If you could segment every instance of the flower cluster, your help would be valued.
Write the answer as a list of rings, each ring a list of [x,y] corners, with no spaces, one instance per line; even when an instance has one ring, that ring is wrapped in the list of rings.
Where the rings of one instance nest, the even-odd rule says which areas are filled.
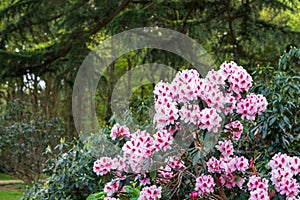
[[[249,160],[242,156],[241,157],[237,156],[234,155],[234,150],[233,145],[231,140],[225,140],[223,141],[219,141],[215,148],[221,153],[220,159],[214,158],[216,157],[211,157],[207,162],[207,171],[212,174],[220,174],[218,181],[226,188],[230,189],[236,187],[242,188],[242,186],[245,181],[245,179],[239,174],[244,174],[249,167]],[[224,127],[236,124],[240,124],[240,122],[239,121],[236,121],[228,123],[228,124]]]
[[[161,192],[162,188],[160,187],[156,187],[158,186],[154,185],[149,187],[144,187],[140,193],[140,195],[138,199],[139,200],[156,200],[161,198]]]
[[[126,126],[120,126],[120,124],[116,123],[118,124],[116,124],[112,127],[110,137],[111,135],[112,140],[115,140],[117,138],[130,137],[130,133],[128,127]]]
[[[225,125],[225,129],[224,132],[228,132],[232,134],[232,139],[235,140],[239,140],[243,131],[243,126],[239,120],[234,120],[236,121],[233,121]]]
[[[236,108],[237,113],[241,115],[242,119],[254,120],[256,115],[261,113],[267,108],[267,100],[261,95],[249,94],[244,100],[241,96],[241,94],[248,91],[252,85],[252,79],[245,69],[233,62],[228,63],[224,62],[219,71],[211,70],[205,78],[200,78],[198,73],[194,70],[184,70],[176,75],[174,79],[171,83],[159,82],[155,87],[154,92],[156,101],[155,106],[156,113],[154,119],[158,129],[164,129],[169,125],[174,125],[176,122],[181,121],[185,123],[192,123],[199,126],[200,129],[216,133],[221,125],[221,120],[220,113],[224,113],[225,115],[232,114]],[[201,107],[194,101],[199,100],[204,101],[207,107]],[[234,137],[238,139],[238,132]]]
[[[288,197],[296,197],[299,193],[300,185],[297,181],[295,177],[300,175],[300,158],[295,156],[291,157],[285,154],[277,153],[279,154],[274,155],[272,159],[269,163],[269,165],[272,169],[271,174],[271,180],[275,186],[275,188],[280,194],[285,195]]]
[[[202,195],[203,194],[208,194],[213,192],[214,190],[215,183],[212,176],[208,175],[201,175],[200,177],[196,178],[196,185],[195,190],[200,192],[199,193]]]
[[[198,132],[191,133],[196,141],[199,132],[207,134],[219,134],[224,118],[232,114],[248,120],[254,120],[256,116],[264,112],[268,104],[266,100],[262,95],[246,94],[252,85],[252,79],[245,69],[233,62],[228,63],[224,62],[218,70],[211,70],[205,78],[200,78],[197,70],[185,70],[178,72],[171,83],[159,82],[154,88],[155,104],[155,113],[154,117],[155,131],[153,135],[141,129],[131,134],[126,125],[115,124],[111,130],[110,136],[112,140],[121,139],[122,155],[115,158],[103,157],[95,161],[93,170],[98,176],[112,175],[114,179],[105,184],[104,191],[107,195],[104,199],[117,199],[121,193],[126,194],[122,182],[129,177],[138,183],[140,192],[138,200],[156,200],[161,198],[163,186],[170,184],[172,179],[189,169],[189,165],[184,163],[180,156],[176,157],[172,154],[168,154],[176,144],[175,134],[180,134],[180,130],[184,124],[192,124]],[[231,189],[235,187],[242,188],[247,179],[246,172],[249,168],[249,162],[247,158],[235,155],[234,143],[239,140],[243,132],[243,124],[237,120],[232,120],[226,124],[223,132],[229,133],[230,137],[224,138],[217,143],[215,147],[219,156],[211,157],[206,164],[208,174],[204,175],[203,171],[194,177],[195,185],[195,191],[190,195],[193,199],[199,196],[213,193],[216,185],[220,184],[225,188]],[[272,181],[279,192],[290,197],[296,196],[300,186],[291,178],[299,173],[299,165],[295,167],[299,160],[290,158],[285,164],[278,164],[278,159],[274,157],[274,162],[269,162],[272,169]],[[254,176],[248,180],[248,188],[250,192],[250,199],[268,199],[268,181]],[[290,174],[277,170],[288,166]],[[157,167],[156,158],[166,165]],[[150,175],[150,169],[156,169],[154,177]]]
[[[100,160],[95,161],[94,165],[93,170],[96,174],[102,176],[110,172],[113,167],[113,163],[111,158],[107,157],[103,157],[99,159]]]
[[[250,196],[249,200],[269,200],[270,198],[268,194],[268,181],[267,179],[256,176],[251,176],[247,185],[248,186],[248,190],[250,190]]]
[[[105,184],[104,191],[105,192],[107,193],[107,197],[108,195],[109,197],[113,195],[115,192],[119,190],[120,181],[118,180],[113,180]]]
[[[256,95],[252,93],[249,95],[247,95],[246,99],[241,99],[237,104],[237,112],[239,115],[240,113],[243,120],[245,118],[249,120],[253,120],[255,119],[255,115],[260,114],[265,110],[267,106],[267,102],[266,98],[261,95]]]

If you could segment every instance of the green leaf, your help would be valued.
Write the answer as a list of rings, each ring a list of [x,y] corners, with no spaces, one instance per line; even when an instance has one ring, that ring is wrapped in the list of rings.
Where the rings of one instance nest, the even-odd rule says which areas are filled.
[[[193,158],[193,165],[195,165],[199,162],[201,153],[199,152],[201,151],[197,151],[197,152]]]
[[[103,192],[98,192],[100,193],[95,193],[88,196],[86,200],[97,200],[102,199],[105,195],[107,193]]]
[[[125,186],[124,187],[125,191],[128,193],[132,193],[133,192],[133,188],[131,186],[127,185]]]
[[[262,128],[262,138],[265,139],[267,135],[268,131],[268,123],[264,123],[263,127]]]
[[[273,123],[279,118],[275,116],[271,116],[269,119],[269,124],[270,126],[274,124]]]
[[[151,171],[150,174],[151,181],[155,181],[157,175],[157,171]]]

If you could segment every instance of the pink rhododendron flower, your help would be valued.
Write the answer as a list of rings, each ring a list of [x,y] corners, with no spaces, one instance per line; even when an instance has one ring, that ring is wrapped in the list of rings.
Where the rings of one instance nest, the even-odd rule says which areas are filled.
[[[220,71],[216,71],[213,69],[211,70],[210,70],[207,74],[205,78],[208,82],[219,85],[223,85],[221,86],[225,85],[225,82],[226,76],[224,76],[224,74]]]
[[[112,127],[110,137],[111,135],[112,140],[114,140],[119,137],[129,137],[130,135],[129,128],[126,126],[120,126],[118,123],[116,124]]]
[[[232,133],[232,139],[235,140],[239,140],[240,137],[243,131],[243,126],[239,120],[234,120],[236,121],[233,121],[225,125],[225,128],[224,132],[227,132]]]
[[[270,198],[267,191],[263,189],[257,189],[255,190],[254,190],[250,192],[250,196],[249,200],[270,200]]]
[[[208,194],[213,192],[214,190],[215,183],[212,176],[208,175],[201,175],[200,177],[196,178],[196,185],[195,190],[199,192],[201,195],[204,194]]]
[[[257,105],[256,103],[257,109],[258,110],[257,113],[258,114],[260,115],[261,114],[266,110],[268,103],[266,99],[263,95],[259,94],[257,95],[256,96]]]
[[[233,154],[234,149],[233,148],[232,142],[230,140],[227,140],[223,141],[219,141],[217,146],[216,144],[216,149],[220,151],[224,157],[228,157]]]
[[[241,114],[241,118],[243,119],[245,118],[249,120],[254,120],[256,114],[260,114],[265,111],[266,108],[268,103],[267,102],[265,98],[261,95],[256,95],[252,93],[248,95],[247,95],[246,99],[244,99],[240,100],[237,104],[237,113],[240,114]]]
[[[157,185],[152,185],[154,186],[145,187],[141,190],[140,195],[138,199],[139,200],[156,200],[161,198],[161,192],[162,188],[160,187],[155,186]]]
[[[171,84],[171,88],[172,88],[175,94],[174,95],[175,99],[179,102],[186,102],[194,100],[198,99],[197,98],[197,87],[199,79],[199,73],[195,70],[191,69],[193,70],[184,70],[180,72],[177,73]]]
[[[227,99],[223,92],[220,90],[218,85],[214,83],[210,83],[207,87],[207,91],[204,97],[204,100],[209,108],[213,108],[217,111],[219,112],[224,109],[225,105]]]
[[[171,157],[170,156],[167,162],[169,166],[173,169],[177,170],[181,170],[185,168],[184,162],[181,160],[177,158]]]
[[[98,175],[102,176],[110,172],[113,168],[113,162],[111,158],[107,157],[103,157],[99,159],[94,162],[93,171]]]
[[[155,108],[156,112],[154,118],[154,122],[158,123],[157,124],[157,128],[161,130],[165,128],[167,125],[174,124],[175,120],[177,120],[179,116],[177,106],[176,108],[177,103],[172,101],[173,100],[169,97],[159,97],[155,104]]]
[[[224,75],[227,80],[236,70],[237,70],[238,66],[234,61],[232,61],[228,63],[226,62],[225,62],[220,66],[220,70],[219,70],[222,75],[223,73],[223,77]]]
[[[172,170],[170,166],[167,165],[163,167],[162,165],[157,171],[158,172],[156,180],[157,182],[166,184],[167,183],[171,180],[170,179],[173,175],[173,174]]]
[[[219,173],[221,172],[220,163],[221,162],[214,157],[211,157],[206,164],[208,169],[208,172],[213,173],[217,173],[215,172]]]
[[[230,85],[232,90],[236,93],[238,94],[242,92],[248,91],[252,85],[252,78],[245,69],[239,66],[237,67],[235,67],[235,71],[228,77],[228,81]]]
[[[153,92],[156,98],[156,99],[160,97],[169,97],[173,98],[173,93],[172,91],[169,83],[166,83],[162,81],[160,81],[160,82],[156,84]]]
[[[249,167],[249,163],[248,159],[247,159],[244,157],[243,156],[239,157],[236,156],[233,165],[235,171],[245,172]]]
[[[295,176],[296,175],[300,175],[299,172],[300,174],[300,158],[296,156],[292,156],[294,157],[290,157],[288,160],[287,166],[288,166]]]
[[[105,184],[104,188],[104,192],[108,193],[107,194],[107,196],[111,196],[116,192],[118,191],[120,182],[119,180],[114,180],[114,179],[109,182]]]
[[[140,180],[140,184],[145,186],[146,185],[151,183],[149,178],[143,178]]]
[[[127,160],[131,168],[135,173],[139,173],[147,171],[146,167],[150,161],[150,157],[155,150],[154,141],[150,134],[145,131],[136,131],[132,136],[131,140],[127,141],[122,148],[122,149]]]
[[[297,183],[296,179],[292,178],[285,178],[287,179],[282,179],[282,180],[277,182],[275,185],[275,189],[281,193],[279,194],[285,195],[290,197],[295,196],[297,196],[299,193],[299,187],[300,187],[299,183]]]
[[[225,173],[227,174],[221,174],[220,178],[219,178],[222,185],[227,188],[229,189],[233,188],[237,186],[237,187],[242,188],[242,186],[245,181],[245,179],[243,177],[235,175],[236,174],[229,173]]]
[[[262,189],[267,191],[268,189],[268,180],[264,178],[262,178],[254,175],[249,178],[249,181],[247,185],[249,190],[251,190]]]
[[[198,105],[188,104],[184,104],[179,111],[180,119],[186,123],[191,122],[189,123],[197,124],[199,122],[200,116],[200,111],[201,111],[199,106]]]
[[[289,156],[285,155],[287,154],[281,154],[280,152],[276,154],[272,157],[272,160],[267,164],[273,169],[285,167],[288,165]]]
[[[127,164],[125,159],[119,156],[113,159],[113,169],[115,169],[119,171],[127,171],[128,169],[128,164]]]
[[[200,114],[199,127],[203,130],[207,129],[209,131],[207,132],[212,132],[217,133],[219,128],[220,128],[222,119],[215,109],[211,108],[206,108],[202,110],[201,110]]]
[[[171,149],[171,146],[173,142],[173,138],[171,134],[166,130],[161,130],[163,131],[159,131],[153,136],[154,138],[154,143],[156,150],[157,151],[161,151],[159,150],[166,151],[167,149]]]
[[[299,193],[300,185],[294,177],[298,175],[299,165],[299,158],[295,156],[291,157],[285,154],[277,153],[272,158],[272,160],[267,164],[272,168],[271,175],[271,180],[273,183],[277,192],[288,197],[293,197],[298,195]]]

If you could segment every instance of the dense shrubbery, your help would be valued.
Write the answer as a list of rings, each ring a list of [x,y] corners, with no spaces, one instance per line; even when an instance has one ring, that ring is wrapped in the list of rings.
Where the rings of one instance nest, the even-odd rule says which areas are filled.
[[[43,153],[48,146],[53,146],[57,144],[64,130],[62,123],[59,118],[44,119],[42,115],[32,112],[32,106],[16,100],[16,101],[9,103],[5,106],[4,113],[0,115],[0,145],[1,169],[9,173],[13,173],[17,177],[27,182],[37,181],[39,178],[45,165],[45,161],[47,158]]]
[[[254,71],[254,76],[256,77],[255,84],[253,91],[264,95],[268,99],[269,105],[265,113],[261,116],[261,120],[255,125],[251,133],[254,138],[254,134],[265,142],[268,147],[264,146],[264,148],[270,153],[280,150],[280,151],[300,155],[299,151],[300,147],[300,104],[300,49],[292,48],[291,50],[283,55],[280,60],[277,68],[269,67],[260,67]]]
[[[99,188],[99,182],[100,178],[95,175],[91,170],[93,165],[94,159],[81,142],[76,140],[70,143],[66,143],[66,145],[62,139],[60,146],[59,144],[56,148],[61,152],[52,158],[48,160],[48,167],[43,171],[51,176],[47,179],[45,183],[37,183],[30,188],[25,191],[23,200],[34,200],[63,199],[76,200],[85,199],[89,194],[98,190]],[[70,148],[66,153],[65,148]],[[50,149],[48,149],[48,153],[52,153]]]

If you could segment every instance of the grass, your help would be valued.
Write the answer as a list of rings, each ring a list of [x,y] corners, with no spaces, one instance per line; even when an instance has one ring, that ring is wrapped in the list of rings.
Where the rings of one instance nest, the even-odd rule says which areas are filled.
[[[8,190],[3,190],[1,191],[0,189],[0,199],[7,200],[16,200],[20,199],[23,195],[23,192],[22,191]]]
[[[25,187],[25,184],[19,183],[1,183],[0,188],[0,199],[7,200],[19,200],[23,195],[23,191]],[[18,178],[13,177],[13,176],[1,173],[0,174],[0,180],[6,180],[4,181],[11,180],[15,180]]]
[[[0,180],[16,180],[16,178],[10,175],[5,174],[1,173],[0,174]]]

